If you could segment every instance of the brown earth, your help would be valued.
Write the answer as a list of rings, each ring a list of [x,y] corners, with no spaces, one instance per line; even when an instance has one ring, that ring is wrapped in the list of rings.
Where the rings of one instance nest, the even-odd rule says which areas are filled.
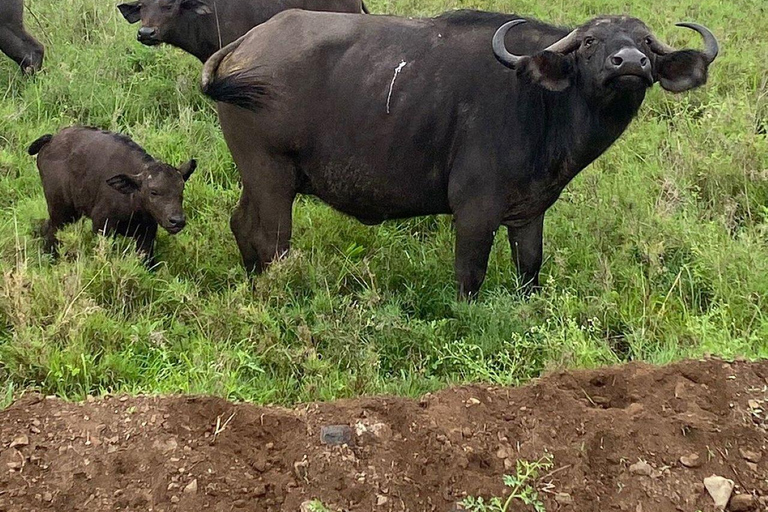
[[[293,410],[233,403],[209,397],[106,397],[77,404],[29,394],[0,414],[0,511],[60,510],[299,511],[303,502],[317,498],[334,510],[365,511],[448,511],[466,495],[505,496],[502,475],[513,473],[515,459],[535,460],[551,453],[555,465],[535,482],[548,511],[709,512],[715,507],[702,482],[713,473],[735,481],[735,495],[752,495],[731,500],[731,510],[768,510],[768,436],[768,361],[755,363],[710,360],[686,362],[660,368],[639,364],[589,371],[553,373],[522,388],[466,386],[447,390],[415,400],[380,397],[299,406]],[[351,446],[328,446],[321,443],[320,427],[340,424],[354,427]],[[700,458],[698,467],[684,468],[679,458],[696,454]],[[509,511],[533,511],[515,500]]]

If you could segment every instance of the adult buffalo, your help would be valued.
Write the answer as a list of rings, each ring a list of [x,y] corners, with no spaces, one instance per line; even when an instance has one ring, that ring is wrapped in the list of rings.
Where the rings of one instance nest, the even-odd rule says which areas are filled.
[[[44,47],[25,30],[23,22],[23,12],[24,8],[22,0],[0,0],[0,50],[17,63],[25,74],[31,74],[41,69],[44,55]]]
[[[118,5],[118,9],[129,23],[142,22],[137,34],[138,41],[149,46],[165,43],[175,46],[193,55],[204,62],[217,50],[242,36],[252,28],[266,21],[281,11],[293,8],[321,11],[331,11],[357,13],[368,12],[361,0],[139,0]]]
[[[494,234],[501,225],[507,226],[514,261],[525,282],[536,287],[542,259],[543,216],[573,177],[605,151],[624,132],[654,82],[675,93],[705,84],[709,66],[718,54],[718,43],[708,28],[682,23],[703,35],[705,51],[674,49],[659,41],[641,20],[624,16],[598,17],[573,30],[507,15],[478,12],[456,12],[428,20],[287,11],[213,55],[203,69],[202,90],[213,99],[230,103],[222,120],[225,136],[242,174],[243,194],[230,222],[246,267],[260,270],[290,247],[292,203],[297,193],[313,194],[333,207],[368,224],[394,218],[453,213],[456,227],[455,269],[461,297],[474,296],[483,282]]]

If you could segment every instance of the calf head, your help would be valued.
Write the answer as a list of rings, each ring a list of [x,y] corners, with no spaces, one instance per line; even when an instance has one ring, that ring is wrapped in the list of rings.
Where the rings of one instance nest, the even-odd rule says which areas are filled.
[[[630,94],[642,100],[645,91],[657,80],[665,90],[680,92],[700,86],[706,82],[708,67],[718,54],[718,44],[714,36],[706,27],[693,23],[677,24],[697,31],[704,39],[705,50],[677,50],[659,41],[641,20],[624,16],[612,16],[593,19],[543,50],[533,55],[514,55],[505,48],[504,37],[511,28],[526,22],[521,19],[510,21],[498,29],[493,40],[494,53],[500,62],[526,76],[532,81],[548,90],[561,91],[574,86],[581,88],[588,97],[603,99]]]
[[[182,230],[186,224],[186,220],[182,206],[184,185],[196,168],[196,160],[191,160],[177,169],[171,166],[158,162],[150,162],[146,168],[139,173],[134,175],[120,174],[108,179],[107,183],[116,190],[127,195],[134,195],[138,198],[141,209],[152,216],[155,221],[171,234],[175,234]]]
[[[169,42],[172,34],[177,31],[179,27],[188,26],[193,17],[203,15],[213,14],[213,9],[203,0],[140,0],[117,5],[120,12],[129,23],[141,22],[141,26],[138,31],[137,36],[138,41],[146,45],[152,46],[165,42]]]

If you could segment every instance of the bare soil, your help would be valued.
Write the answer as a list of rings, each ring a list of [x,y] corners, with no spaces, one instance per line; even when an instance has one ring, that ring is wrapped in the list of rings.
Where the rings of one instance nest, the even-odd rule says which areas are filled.
[[[450,389],[416,400],[380,397],[304,405],[292,409],[236,404],[212,397],[112,396],[75,403],[28,394],[0,414],[0,511],[57,510],[299,511],[306,500],[319,499],[335,511],[450,511],[467,495],[505,496],[502,475],[513,473],[516,459],[535,460],[550,453],[555,465],[535,482],[548,511],[708,512],[716,509],[702,481],[713,474],[735,481],[735,493],[753,496],[731,501],[733,510],[768,510],[768,393],[768,361],[753,363],[704,360],[659,367],[637,364],[587,371],[552,373],[521,388],[467,386]],[[321,442],[321,427],[346,424],[354,430],[348,445],[330,446]],[[516,501],[510,511],[533,511]]]

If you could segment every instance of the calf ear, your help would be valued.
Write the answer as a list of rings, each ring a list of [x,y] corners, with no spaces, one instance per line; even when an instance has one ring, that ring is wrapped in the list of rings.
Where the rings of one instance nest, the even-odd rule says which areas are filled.
[[[182,165],[179,170],[183,178],[186,182],[195,170],[197,166],[196,160],[192,158],[191,160]]]
[[[572,83],[572,65],[569,58],[559,53],[544,51],[524,59],[519,67],[519,73],[525,75],[530,80],[551,91],[562,91],[568,88]]]
[[[139,175],[132,175],[120,174],[106,180],[107,184],[116,190],[127,195],[136,192],[141,188],[142,182]]]
[[[666,55],[658,56],[656,61],[655,72],[656,77],[662,87],[670,92],[683,92],[700,86],[706,83],[708,72],[708,65],[702,52],[694,50],[681,50]]]
[[[213,9],[202,0],[183,0],[181,6],[184,9],[188,9],[199,15],[213,14]]]
[[[132,24],[140,21],[140,12],[141,8],[138,1],[134,2],[124,3],[117,6],[123,16],[128,22]]]

